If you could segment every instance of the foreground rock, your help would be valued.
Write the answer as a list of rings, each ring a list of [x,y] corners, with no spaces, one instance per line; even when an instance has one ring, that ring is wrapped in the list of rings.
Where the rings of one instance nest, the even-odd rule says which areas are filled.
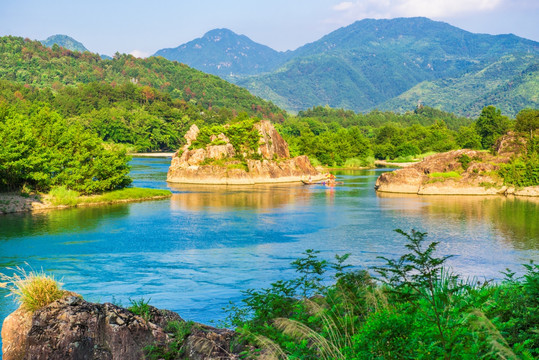
[[[169,355],[167,358],[182,358],[199,360],[206,359],[239,359],[238,352],[234,349],[235,332],[224,329],[218,329],[200,324],[193,324],[184,340],[174,338],[174,334],[166,332],[167,326],[170,322],[187,324],[176,313],[151,307],[147,320],[125,309],[109,303],[101,304],[90,303],[73,293],[69,294],[32,314],[21,309],[16,310],[5,319],[2,329],[3,353],[3,360],[42,359],[115,359],[119,360],[142,359],[151,351]],[[179,342],[182,350],[173,354],[172,344]]]
[[[303,179],[319,180],[323,178],[322,174],[314,168],[306,156],[290,157],[288,145],[275,129],[269,121],[261,121],[253,125],[259,135],[258,146],[256,150],[245,149],[235,144],[223,133],[212,135],[210,143],[203,147],[195,148],[191,145],[196,142],[200,132],[197,126],[193,125],[185,136],[187,143],[173,156],[166,181],[176,183],[209,184],[247,184],[293,182],[297,182]]]
[[[523,139],[510,134],[503,137],[498,141],[495,155],[482,151],[463,149],[432,155],[420,162],[396,171],[382,174],[376,181],[375,187],[378,192],[418,194],[423,195],[494,195],[539,196],[539,186],[519,188],[505,186],[501,177],[497,174],[500,164],[507,163],[517,154],[522,151],[522,147],[526,145]]]

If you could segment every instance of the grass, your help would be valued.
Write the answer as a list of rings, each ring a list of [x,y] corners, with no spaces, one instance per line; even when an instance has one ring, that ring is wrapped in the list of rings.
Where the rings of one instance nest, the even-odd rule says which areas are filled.
[[[129,299],[131,306],[127,308],[128,310],[137,315],[141,316],[144,320],[149,321],[150,319],[150,310],[149,301],[152,299],[145,300],[142,298],[138,300]]]
[[[443,179],[450,178],[461,178],[461,176],[458,172],[454,171],[449,171],[451,172],[434,172],[430,174],[429,173],[429,177],[434,178],[445,178]]]
[[[56,206],[74,206],[88,204],[98,204],[150,199],[159,197],[164,198],[171,196],[171,192],[167,190],[140,188],[125,188],[104,193],[99,195],[85,196],[80,196],[78,192],[61,187],[53,188],[49,193],[49,198],[51,203]]]
[[[387,161],[387,162],[392,163],[402,163],[415,162],[419,162],[423,160],[427,157],[436,154],[438,154],[438,152],[437,152],[432,151],[417,155],[400,156],[394,159],[388,160]]]
[[[63,296],[64,292],[61,288],[61,284],[52,277],[54,276],[45,274],[42,270],[38,272],[33,270],[29,272],[17,266],[15,269],[7,268],[14,271],[13,275],[0,274],[0,287],[7,288],[10,292],[7,296],[15,296],[23,309],[33,312],[59,299]]]
[[[51,203],[56,206],[64,205],[67,206],[73,206],[78,204],[80,197],[79,193],[73,190],[69,190],[64,186],[59,186],[61,187],[56,187],[52,189],[49,193]]]
[[[366,158],[350,158],[346,159],[346,160],[342,167],[345,168],[357,168],[372,167],[374,164],[374,157],[370,156]]]

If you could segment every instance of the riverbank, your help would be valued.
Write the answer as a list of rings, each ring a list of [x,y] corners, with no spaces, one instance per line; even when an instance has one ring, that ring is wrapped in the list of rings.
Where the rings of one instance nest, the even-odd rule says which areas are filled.
[[[384,160],[375,160],[374,165],[377,167],[401,167],[399,168],[408,167],[418,163],[418,161],[414,162],[396,162]]]
[[[142,157],[161,158],[172,158],[175,153],[173,152],[160,152],[156,153],[129,153],[127,154],[133,157]]]
[[[131,202],[165,199],[171,197],[172,193],[167,190],[140,188],[127,188],[125,189],[117,190],[98,195],[85,196],[81,196],[74,192],[68,190],[46,194],[0,193],[0,214],[16,213],[21,212],[30,212],[77,207],[106,205]]]

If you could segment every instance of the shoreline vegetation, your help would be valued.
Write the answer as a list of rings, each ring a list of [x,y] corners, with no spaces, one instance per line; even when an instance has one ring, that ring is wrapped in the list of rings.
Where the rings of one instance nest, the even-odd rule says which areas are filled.
[[[382,265],[356,270],[347,262],[350,254],[336,255],[333,260],[320,258],[320,251],[308,249],[290,265],[296,272],[295,278],[273,282],[269,288],[244,290],[242,300],[225,308],[228,317],[215,328],[184,320],[173,311],[157,309],[149,305],[149,299],[131,300],[131,306],[125,308],[111,303],[87,303],[80,295],[63,290],[53,277],[44,273],[15,268],[13,275],[0,274],[0,285],[13,296],[21,306],[4,320],[2,336],[5,359],[29,358],[46,352],[52,358],[70,351],[76,351],[80,358],[105,358],[131,358],[160,359],[244,358],[287,359],[337,359],[342,360],[401,359],[404,353],[411,359],[536,359],[539,354],[539,335],[537,328],[539,317],[539,264],[523,264],[524,270],[521,276],[507,268],[499,282],[487,279],[464,278],[447,265],[446,261],[453,256],[440,254],[437,248],[439,242],[427,240],[427,233],[412,230],[408,233],[398,229],[394,230],[407,239],[404,245],[407,252],[395,260],[381,256]],[[73,331],[73,322],[87,331]],[[225,354],[216,354],[214,349],[221,349]],[[83,341],[89,346],[78,346]]]
[[[16,192],[0,193],[0,215],[5,214],[23,212],[31,212],[79,207],[109,205],[121,203],[155,200],[171,198],[172,194],[169,190],[142,188],[131,187],[93,195],[81,195],[75,191],[66,189],[64,186],[52,189],[48,194]]]

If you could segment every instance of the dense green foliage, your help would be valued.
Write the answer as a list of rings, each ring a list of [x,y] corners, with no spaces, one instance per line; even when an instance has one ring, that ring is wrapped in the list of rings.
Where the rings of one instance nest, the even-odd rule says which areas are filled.
[[[499,138],[502,134],[506,133],[509,128],[509,119],[501,114],[501,111],[493,106],[486,106],[482,111],[476,122],[476,128],[479,135],[482,139],[481,141],[483,148],[487,149],[493,146],[497,138]]]
[[[43,192],[54,186],[63,185],[70,189],[86,194],[106,191],[121,188],[130,184],[128,161],[125,151],[116,148],[108,149],[104,147],[100,138],[91,132],[86,131],[79,123],[69,123],[58,113],[51,111],[48,106],[36,103],[24,111],[0,104],[0,138],[2,142],[0,149],[0,191],[13,190],[26,186]]]
[[[235,152],[239,155],[243,154],[244,152],[251,156],[254,156],[259,146],[260,136],[261,138],[259,131],[254,127],[255,121],[254,119],[237,119],[237,121],[224,125],[220,125],[206,126],[201,128],[196,140],[191,145],[191,149],[203,148],[209,145],[221,145],[225,143],[224,140],[217,138],[221,133],[230,140],[230,144],[234,147]],[[212,137],[216,138],[212,141]]]
[[[502,164],[499,171],[506,185],[513,185],[519,187],[535,186],[539,184],[539,135],[536,131],[529,134],[526,143],[526,148],[524,152],[521,156],[515,157],[507,164]],[[539,112],[535,113],[539,115]]]
[[[539,109],[524,109],[518,113],[516,119],[515,130],[522,132],[528,132],[532,133],[534,131],[539,129]]]
[[[445,263],[449,256],[437,256],[437,242],[425,244],[426,234],[414,231],[409,234],[398,230],[407,240],[406,246],[408,253],[397,259],[382,258],[386,264],[374,268],[380,277],[373,279],[366,270],[349,271],[344,264],[347,256],[337,256],[334,262],[319,259],[316,251],[308,250],[303,257],[291,263],[298,273],[297,279],[276,281],[267,289],[246,291],[241,304],[229,306],[228,325],[234,326],[247,340],[259,345],[266,351],[282,358],[303,359],[515,359],[531,359],[539,357],[539,265],[525,264],[526,272],[520,279],[508,270],[505,280],[495,285],[488,281],[464,280],[447,268]],[[333,285],[327,282],[333,278]]]
[[[352,111],[338,110],[327,107],[316,107],[299,113],[297,117],[290,117],[277,127],[289,145],[292,155],[306,154],[313,160],[329,166],[362,166],[371,165],[374,158],[378,159],[411,158],[424,153],[446,151],[463,147],[481,148],[481,137],[477,134],[472,120],[460,117],[427,107],[421,107],[412,112],[401,114],[376,111],[366,114],[359,114]]]
[[[0,79],[41,87],[51,87],[56,90],[64,85],[71,85],[94,82],[104,82],[112,86],[133,83],[142,86],[148,86],[169,94],[172,99],[177,99],[199,105],[206,109],[215,109],[225,108],[239,112],[244,111],[252,115],[277,119],[284,113],[274,105],[252,95],[246,90],[231,84],[215,76],[206,74],[179,63],[169,61],[160,57],[153,57],[146,59],[139,59],[129,55],[116,53],[113,60],[102,60],[99,55],[86,52],[75,52],[62,48],[51,49],[43,46],[40,42],[16,37],[7,36],[0,38],[0,56],[2,60],[0,67]]]
[[[41,89],[0,80],[0,102],[4,101],[21,109],[26,109],[36,102],[44,102],[72,122],[81,124],[84,128],[95,132],[106,142],[132,145],[135,151],[177,150],[183,142],[183,135],[192,123],[203,124],[223,124],[235,118],[243,118],[247,117],[245,112],[237,114],[232,110],[222,108],[217,111],[207,110],[201,106],[180,100],[172,100],[170,95],[147,86],[142,87],[129,83],[114,86],[97,82],[66,87],[62,87],[55,91],[48,88]]]
[[[538,132],[539,126],[539,110],[535,109],[524,109],[517,114],[515,125],[515,130],[520,133],[524,147],[521,154],[517,154],[511,158],[510,163],[500,165],[499,173],[504,180],[504,184],[519,187],[535,186],[539,184],[539,136]],[[488,114],[497,114],[494,110],[490,109]]]

